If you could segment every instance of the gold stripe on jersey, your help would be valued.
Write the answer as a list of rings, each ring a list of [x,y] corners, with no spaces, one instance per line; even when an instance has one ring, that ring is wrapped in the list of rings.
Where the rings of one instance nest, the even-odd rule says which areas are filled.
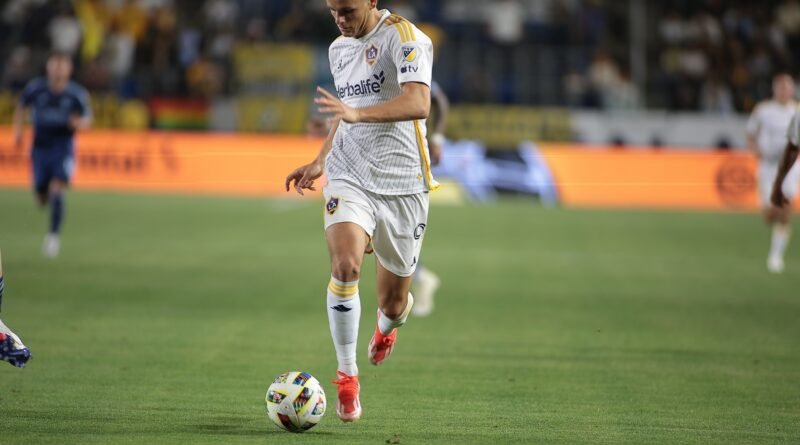
[[[416,41],[416,39],[413,28],[411,23],[404,19],[401,23],[406,27],[407,31],[410,36],[410,41]]]
[[[409,38],[404,29],[400,23],[395,24],[395,26],[398,30],[399,33],[401,37],[401,42],[405,43],[409,41]]]
[[[421,128],[418,120],[413,120],[414,123],[420,154],[425,172],[425,180],[430,190],[437,190],[440,186],[438,182],[433,179],[429,161],[425,147]]]
[[[405,43],[411,41],[416,41],[415,34],[413,30],[413,27],[409,21],[404,18],[396,15],[392,15],[383,22],[387,25],[395,25],[399,33],[402,42]]]

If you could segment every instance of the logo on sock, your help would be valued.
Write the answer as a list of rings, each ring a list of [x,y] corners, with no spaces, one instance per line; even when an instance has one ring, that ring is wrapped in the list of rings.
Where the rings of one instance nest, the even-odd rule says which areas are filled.
[[[339,312],[348,312],[352,310],[353,309],[342,304],[341,304],[332,307],[330,308]]]

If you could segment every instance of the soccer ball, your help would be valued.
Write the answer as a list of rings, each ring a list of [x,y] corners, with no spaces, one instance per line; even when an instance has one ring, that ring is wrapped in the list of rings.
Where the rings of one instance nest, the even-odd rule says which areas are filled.
[[[277,377],[267,390],[265,401],[268,417],[278,426],[286,431],[298,433],[306,431],[317,425],[324,415],[326,406],[326,399],[324,391],[318,380],[308,373],[295,371],[284,373]]]

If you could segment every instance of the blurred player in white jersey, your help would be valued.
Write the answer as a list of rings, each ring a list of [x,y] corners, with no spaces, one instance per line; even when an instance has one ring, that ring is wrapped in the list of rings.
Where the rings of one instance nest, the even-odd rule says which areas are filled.
[[[787,143],[787,130],[791,120],[797,109],[797,104],[794,99],[795,90],[793,77],[786,73],[779,73],[773,77],[773,99],[757,104],[747,124],[747,134],[748,144],[759,160],[758,173],[758,181],[759,195],[765,219],[772,227],[771,247],[768,256],[767,265],[769,272],[780,273],[784,270],[784,254],[790,238],[791,230],[791,209],[789,205],[778,207],[770,205],[770,196],[778,171],[778,165]],[[791,200],[796,195],[800,173],[800,169],[796,166],[785,173],[782,183],[782,194]]]
[[[785,145],[785,149],[781,157],[774,182],[772,187],[771,198],[771,202],[778,211],[789,212],[791,207],[791,195],[787,195],[784,185],[786,181],[790,176],[792,170],[797,168],[796,160],[800,149],[800,110],[798,110],[793,117],[789,125],[787,132],[787,141]]]
[[[31,352],[21,341],[18,336],[13,333],[0,318],[0,359],[8,362],[13,365],[21,368],[25,366],[31,357]],[[2,267],[2,260],[0,257],[0,307],[1,309],[4,290],[4,281]]]
[[[331,259],[331,277],[327,291],[328,318],[338,361],[338,386],[337,415],[345,422],[357,421],[361,415],[356,348],[361,308],[358,285],[363,257],[371,241],[377,261],[377,327],[369,344],[368,355],[371,364],[379,365],[390,355],[396,343],[397,329],[405,323],[413,305],[413,298],[409,292],[427,225],[428,191],[438,187],[431,174],[425,122],[430,110],[433,49],[430,39],[415,26],[403,18],[377,8],[377,0],[327,0],[327,5],[342,35],[329,46],[329,62],[336,86],[336,95],[319,88],[316,103],[321,113],[331,116],[333,123],[317,159],[293,171],[286,178],[286,191],[292,187],[302,195],[304,189],[315,190],[314,181],[325,173],[328,183],[325,188],[325,231]]]

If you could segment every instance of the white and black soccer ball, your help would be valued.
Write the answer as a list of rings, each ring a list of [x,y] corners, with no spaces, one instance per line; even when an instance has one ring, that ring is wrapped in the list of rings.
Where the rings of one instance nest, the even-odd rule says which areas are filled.
[[[284,373],[277,377],[267,390],[265,401],[268,417],[278,426],[286,431],[298,433],[306,431],[318,424],[324,415],[326,407],[326,399],[324,391],[318,380],[306,372],[293,371]]]

